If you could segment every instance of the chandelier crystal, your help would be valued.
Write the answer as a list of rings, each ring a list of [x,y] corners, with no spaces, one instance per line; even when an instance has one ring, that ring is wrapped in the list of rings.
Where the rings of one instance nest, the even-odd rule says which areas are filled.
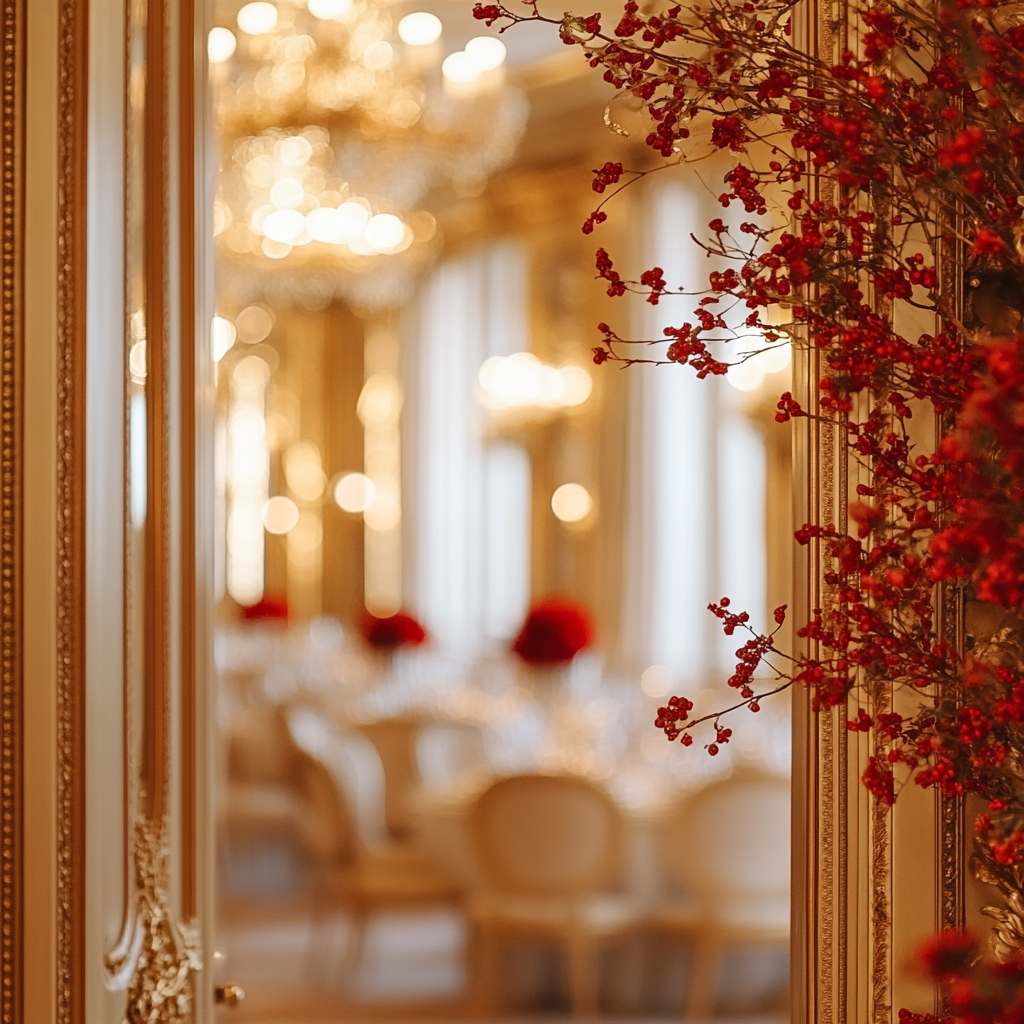
[[[241,302],[284,294],[310,305],[322,305],[336,297],[371,306],[393,306],[408,296],[417,273],[437,251],[436,222],[431,209],[447,187],[462,195],[478,194],[490,174],[511,159],[526,122],[526,98],[505,83],[505,47],[495,36],[470,39],[464,49],[445,54],[440,18],[423,10],[401,16],[378,0],[309,0],[305,3],[220,4],[208,46],[214,77],[215,124],[220,145],[220,174],[213,224],[221,252],[222,285]]]

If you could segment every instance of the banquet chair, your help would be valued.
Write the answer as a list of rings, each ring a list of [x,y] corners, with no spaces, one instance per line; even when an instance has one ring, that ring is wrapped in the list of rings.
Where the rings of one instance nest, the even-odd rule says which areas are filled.
[[[359,732],[370,740],[378,755],[383,769],[383,804],[385,825],[393,836],[400,839],[408,838],[413,830],[408,807],[410,794],[417,786],[419,782],[415,753],[416,738],[422,726],[422,718],[417,715],[403,715],[365,723],[359,726]]]
[[[415,847],[394,842],[387,833],[384,811],[384,772],[374,745],[362,734],[330,726],[314,711],[299,708],[288,714],[288,727],[297,749],[305,756],[304,775],[309,813],[304,832],[305,846],[316,867],[322,886],[333,904],[343,906],[352,917],[353,933],[343,965],[343,977],[349,988],[353,986],[363,959],[366,926],[371,915],[383,909],[401,909],[456,903],[460,891]]]
[[[439,722],[425,726],[418,735],[416,743],[416,761],[420,780],[426,788],[434,790],[445,790],[482,778],[491,773],[490,767],[479,726],[470,723],[452,722]]]
[[[725,780],[707,786],[677,805],[665,833],[667,864],[676,881],[696,899],[662,909],[651,921],[657,931],[689,939],[694,945],[694,961],[685,1013],[689,1019],[706,1019],[713,1013],[723,958],[726,949],[749,946],[788,947],[790,923],[790,783],[785,779],[755,771],[742,771]]]
[[[623,850],[623,824],[619,810],[605,791],[581,778],[523,774],[494,782],[478,799],[470,814],[470,832],[486,887],[472,896],[469,910],[474,932],[474,999],[478,1013],[491,1015],[496,1010],[500,951],[506,939],[537,938],[555,942],[564,952],[568,966],[570,997],[574,1017],[594,1016],[598,1010],[598,953],[600,945],[628,934],[640,920],[631,898],[606,892],[619,872]]]
[[[222,778],[218,789],[218,829],[223,853],[229,865],[246,851],[268,844],[290,844],[294,841],[302,809],[297,786],[296,764],[284,717],[275,709],[238,709],[223,729],[219,749],[222,759],[219,769]]]

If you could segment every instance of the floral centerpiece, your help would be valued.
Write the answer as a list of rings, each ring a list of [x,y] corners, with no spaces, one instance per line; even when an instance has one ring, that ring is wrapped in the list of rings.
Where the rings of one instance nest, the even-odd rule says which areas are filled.
[[[280,597],[264,596],[254,604],[240,607],[240,615],[243,621],[251,623],[274,623],[287,624],[289,617],[289,607],[286,599]]]
[[[366,612],[359,621],[360,632],[367,645],[376,651],[390,655],[400,648],[420,646],[427,641],[427,633],[423,626],[412,616],[405,612],[400,611],[390,616],[378,617]]]
[[[567,600],[556,598],[548,598],[534,605],[529,611],[518,635],[512,645],[512,651],[527,664],[536,667],[550,667],[566,665],[581,651],[591,644],[593,636],[592,622],[585,609]]]
[[[796,684],[810,689],[815,710],[845,709],[850,731],[867,733],[872,753],[862,779],[880,808],[891,805],[906,784],[937,789],[949,799],[972,794],[988,804],[976,820],[978,870],[1006,896],[1007,907],[995,909],[994,956],[1006,964],[1024,956],[1024,621],[1024,123],[1024,27],[1011,0],[850,0],[818,53],[794,40],[794,0],[706,0],[690,5],[629,0],[611,24],[599,13],[545,19],[530,0],[523,5],[477,4],[474,15],[489,24],[545,20],[647,118],[649,155],[634,170],[610,161],[594,173],[593,190],[604,197],[581,228],[588,235],[600,229],[610,197],[652,173],[718,156],[730,159],[719,204],[741,214],[713,219],[701,247],[711,257],[708,287],[694,296],[653,266],[634,278],[623,276],[604,247],[596,251],[596,271],[612,296],[638,292],[651,303],[689,294],[693,312],[658,338],[628,338],[602,323],[594,362],[669,362],[704,377],[721,375],[765,346],[790,345],[801,350],[814,406],[787,391],[778,400],[778,422],[813,416],[813,429],[836,443],[857,475],[835,514],[800,526],[795,540],[818,549],[824,605],[796,630],[804,650],[781,653],[773,641],[787,609],[775,610],[776,632],[760,632],[725,599],[709,607],[729,634],[745,635],[730,684],[738,693],[733,706],[694,720],[692,700],[676,695],[660,710],[657,723],[670,739],[692,745],[694,725],[710,722],[715,736],[704,748],[713,756],[732,738],[722,716],[739,708],[757,712],[768,694]],[[772,687],[756,693],[754,672],[764,664],[777,676]],[[948,624],[962,615],[980,625],[962,634]],[[918,423],[937,424],[938,442],[932,445]]]

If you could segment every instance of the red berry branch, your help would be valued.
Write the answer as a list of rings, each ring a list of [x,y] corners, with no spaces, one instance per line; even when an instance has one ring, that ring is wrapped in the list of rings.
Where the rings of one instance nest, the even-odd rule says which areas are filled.
[[[669,738],[690,745],[693,726],[710,720],[717,735],[705,749],[713,755],[732,737],[721,716],[738,708],[759,709],[754,676],[765,664],[776,678],[771,693],[795,684],[810,688],[815,709],[846,708],[850,731],[871,733],[874,752],[862,781],[880,802],[891,805],[908,781],[954,796],[976,794],[989,802],[976,824],[985,863],[1014,868],[1024,863],[1024,672],[1024,370],[1024,30],[1009,0],[868,1],[851,6],[859,48],[832,61],[803,52],[791,35],[792,0],[705,0],[694,7],[659,3],[648,9],[628,0],[616,24],[595,15],[545,19],[532,1],[523,9],[494,4],[474,8],[487,24],[549,20],[618,93],[638,101],[648,122],[646,166],[632,171],[610,162],[594,172],[594,191],[626,188],[653,170],[694,163],[715,154],[731,156],[719,202],[735,219],[714,218],[701,245],[715,266],[698,298],[655,266],[634,279],[623,276],[604,247],[596,251],[596,271],[612,297],[634,292],[654,304],[669,296],[697,299],[691,315],[656,339],[626,339],[604,323],[594,362],[673,362],[703,377],[723,374],[744,356],[743,343],[798,346],[820,370],[815,417],[842,438],[860,482],[839,523],[802,525],[797,543],[820,546],[829,601],[796,631],[811,653],[785,657],[724,600],[710,607],[728,633],[747,632],[730,685],[740,693],[736,706],[693,721],[691,701],[673,696],[656,721]],[[991,608],[996,634],[960,651],[936,625],[939,587]],[[809,415],[789,391],[777,403],[779,423]],[[897,712],[874,697],[891,687],[916,695]],[[585,234],[600,229],[611,194],[586,220]],[[938,423],[939,443],[921,443],[921,423]]]

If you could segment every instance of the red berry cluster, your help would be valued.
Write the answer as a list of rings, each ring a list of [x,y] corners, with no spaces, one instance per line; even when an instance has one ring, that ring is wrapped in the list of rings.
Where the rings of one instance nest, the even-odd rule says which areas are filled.
[[[950,795],[976,794],[989,802],[977,826],[989,863],[1024,865],[1024,797],[1009,766],[1024,763],[1024,669],[998,637],[964,653],[947,641],[936,623],[937,585],[1017,614],[1024,608],[1024,301],[1024,124],[1024,32],[1010,0],[942,0],[926,8],[909,0],[862,0],[853,6],[859,50],[816,58],[795,45],[790,28],[796,0],[701,0],[685,8],[627,1],[613,30],[572,14],[552,22],[614,89],[630,96],[649,118],[648,146],[663,160],[633,173],[612,162],[595,172],[595,191],[716,152],[731,157],[719,203],[739,216],[713,219],[703,248],[714,268],[692,314],[657,338],[624,339],[603,324],[594,362],[675,362],[702,377],[725,374],[744,338],[798,346],[820,370],[814,415],[843,439],[861,478],[838,523],[805,524],[795,538],[820,550],[829,602],[796,631],[810,653],[787,658],[724,601],[710,607],[728,633],[746,631],[732,679],[742,707],[759,708],[756,680],[766,664],[779,690],[795,683],[810,689],[815,709],[846,708],[851,730],[870,734],[871,756],[862,781],[880,802],[890,805],[907,779]],[[627,278],[601,247],[595,269],[612,297],[635,291],[654,303],[685,292],[656,266]],[[658,726],[688,745],[695,725],[710,720],[717,734],[706,750],[715,754],[730,738],[717,713],[694,720],[681,696],[659,711]],[[810,415],[788,391],[777,402],[779,423]],[[893,687],[914,695],[898,716],[874,696]],[[507,22],[545,19],[529,1],[526,14],[499,8]],[[940,424],[941,444],[923,445],[920,422]],[[606,219],[600,205],[583,227],[589,235]],[[476,16],[490,20],[496,8],[486,6]]]

